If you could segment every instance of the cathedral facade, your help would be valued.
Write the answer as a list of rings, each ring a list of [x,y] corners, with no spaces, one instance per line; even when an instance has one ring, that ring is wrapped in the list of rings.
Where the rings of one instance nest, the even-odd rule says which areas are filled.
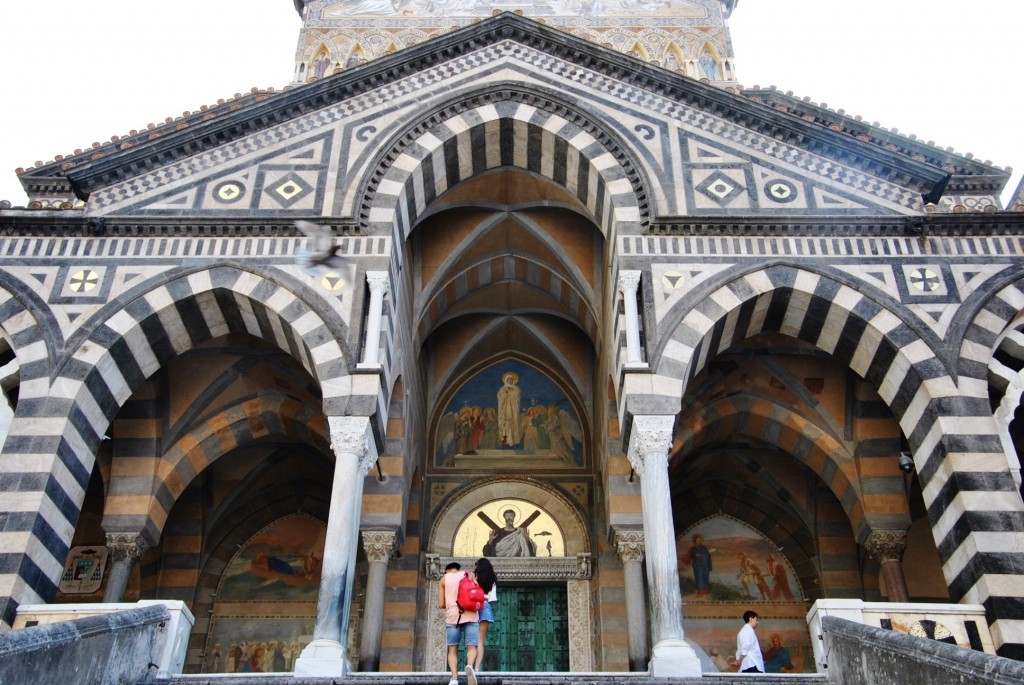
[[[636,3],[575,1],[508,5],[452,0],[294,0],[303,21],[293,84],[281,91],[254,91],[19,173],[31,205],[0,210],[0,325],[6,437],[0,459],[2,626],[13,627],[21,604],[182,599],[196,618],[186,657],[186,672],[444,670],[443,612],[436,608],[437,582],[447,562],[492,558],[498,575],[498,611],[483,663],[491,671],[650,671],[668,676],[724,670],[746,608],[769,619],[770,660],[779,672],[815,671],[806,613],[821,598],[981,605],[996,653],[1024,660],[1024,516],[1015,414],[1024,390],[1024,211],[998,201],[1009,172],[773,90],[747,90],[736,82],[727,22],[735,0]]]

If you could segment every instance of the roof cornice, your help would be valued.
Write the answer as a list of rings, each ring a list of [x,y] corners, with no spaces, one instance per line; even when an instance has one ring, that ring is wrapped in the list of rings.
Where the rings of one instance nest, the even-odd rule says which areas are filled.
[[[271,94],[262,94],[223,113],[187,118],[100,149],[24,172],[23,184],[42,182],[58,185],[65,176],[78,197],[85,200],[91,192],[374,89],[383,84],[501,41],[513,40],[642,89],[648,90],[730,121],[778,141],[801,148],[920,192],[926,202],[937,202],[952,174],[939,166],[834,129],[728,89],[723,89],[662,69],[518,15],[506,12],[324,79]],[[1004,172],[991,166],[984,170],[997,176]]]

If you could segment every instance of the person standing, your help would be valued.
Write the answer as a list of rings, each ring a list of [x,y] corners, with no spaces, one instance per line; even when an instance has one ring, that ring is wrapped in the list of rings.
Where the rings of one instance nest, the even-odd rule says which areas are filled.
[[[486,637],[489,627],[494,621],[494,605],[497,601],[497,589],[496,576],[491,562],[486,558],[481,558],[475,563],[474,574],[477,581],[487,596],[483,608],[479,613],[479,638],[475,666],[476,671],[482,671],[486,642]]]
[[[744,625],[737,635],[737,650],[735,660],[739,665],[739,671],[743,673],[763,673],[765,668],[760,646],[755,630],[758,623],[758,614],[750,609],[743,613]]]
[[[477,611],[462,610],[458,605],[458,588],[463,575],[460,564],[451,561],[445,568],[445,573],[439,582],[438,608],[445,610],[447,661],[451,675],[448,685],[458,685],[458,646],[464,641],[466,648],[466,673],[468,685],[478,685],[473,666],[476,659],[477,647],[479,640],[479,619]]]

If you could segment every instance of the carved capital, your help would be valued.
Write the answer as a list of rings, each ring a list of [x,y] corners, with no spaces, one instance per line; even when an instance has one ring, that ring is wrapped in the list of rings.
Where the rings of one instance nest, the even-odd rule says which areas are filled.
[[[148,544],[140,533],[118,533],[106,533],[106,546],[112,562],[127,562],[132,565],[138,562],[149,548]]]
[[[637,530],[628,530],[622,531],[616,530],[614,534],[614,541],[617,554],[622,562],[642,562],[644,557],[644,536],[643,531]]]
[[[376,461],[378,456],[369,420],[365,417],[333,417],[328,417],[331,433],[332,448],[339,459],[346,455],[353,455],[358,459],[360,476],[365,476]]]
[[[382,295],[388,292],[390,286],[388,272],[384,271],[367,271],[366,278],[371,294],[379,293]]]
[[[394,556],[397,550],[397,536],[394,531],[382,530],[368,530],[361,533],[364,549],[367,558],[369,562],[381,562],[388,563]]]
[[[618,284],[619,290],[625,293],[636,293],[638,289],[641,278],[641,271],[620,271],[619,274]]]
[[[659,466],[667,466],[668,453],[671,448],[675,421],[675,416],[636,416],[633,421],[628,454],[628,458],[634,470],[642,476],[646,465],[654,459],[658,460]]]
[[[864,544],[866,550],[870,558],[880,564],[887,561],[899,561],[902,557],[906,542],[906,531],[898,530],[875,530],[870,533]]]

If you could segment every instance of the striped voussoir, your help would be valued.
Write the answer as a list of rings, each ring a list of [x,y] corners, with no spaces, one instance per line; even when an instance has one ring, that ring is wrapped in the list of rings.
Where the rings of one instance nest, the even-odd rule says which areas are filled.
[[[366,192],[361,217],[371,235],[394,235],[396,245],[402,245],[421,215],[434,200],[459,183],[486,171],[506,167],[533,172],[565,188],[578,199],[610,241],[620,232],[634,233],[647,223],[647,200],[636,164],[627,159],[625,145],[618,144],[609,133],[596,130],[590,122],[570,108],[522,91],[503,90],[474,97],[475,106],[464,102],[428,116],[381,156]]]
[[[77,509],[69,505],[68,497],[83,499],[90,473],[82,469],[74,459],[65,462],[68,451],[57,452],[60,436],[40,435],[47,427],[46,401],[54,361],[42,331],[57,328],[36,318],[36,314],[47,311],[42,307],[34,307],[32,301],[0,286],[0,326],[8,336],[19,366],[19,394],[17,412],[12,421],[0,461],[0,479],[3,483],[5,520],[0,535],[0,623],[11,626],[19,603],[36,603],[53,596],[69,548],[70,534],[67,521],[72,513],[77,517]]]
[[[903,322],[912,318],[821,274],[787,265],[777,265],[747,273],[724,284],[680,314],[655,359],[656,373],[667,381],[692,379],[712,357],[746,338],[764,332],[780,332],[816,346],[863,377],[895,414],[912,448],[941,561],[952,599],[984,603],[1001,653],[1024,655],[1024,589],[1011,575],[1024,566],[1024,552],[1016,551],[1024,525],[1024,508],[1009,471],[984,387],[974,397],[959,388],[933,349]],[[650,385],[671,387],[671,382]]]
[[[302,363],[322,388],[325,415],[350,398],[340,393],[351,386],[343,381],[347,374],[346,352],[338,341],[347,339],[343,324],[327,320],[284,286],[242,269],[218,267],[186,275],[154,288],[112,313],[58,366],[53,382],[44,388],[37,374],[41,362],[28,356],[45,354],[43,343],[26,339],[25,373],[16,416],[4,447],[5,463],[18,464],[16,496],[25,515],[8,519],[3,539],[4,584],[0,591],[4,624],[11,625],[18,603],[44,601],[54,597],[99,443],[116,412],[138,386],[173,357],[215,337],[234,332],[250,334],[276,344]],[[9,321],[2,322],[21,348],[19,333],[25,329],[23,315],[11,312],[4,302]],[[375,387],[370,403],[378,402]]]

